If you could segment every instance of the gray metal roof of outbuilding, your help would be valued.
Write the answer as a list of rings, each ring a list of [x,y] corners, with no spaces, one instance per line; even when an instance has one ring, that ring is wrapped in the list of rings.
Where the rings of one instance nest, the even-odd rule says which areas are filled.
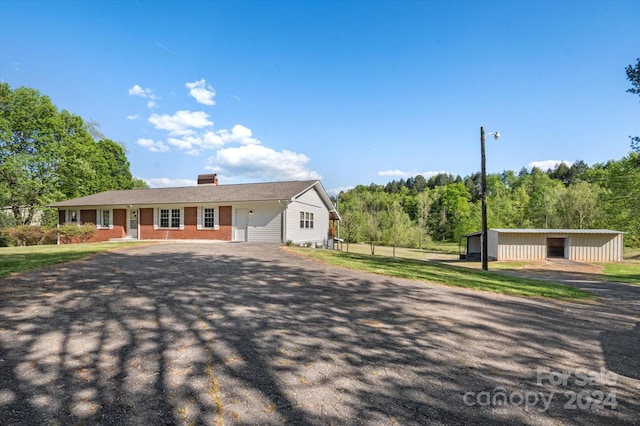
[[[604,229],[539,229],[519,229],[497,228],[491,228],[490,230],[496,231],[500,233],[551,233],[558,234],[556,233],[579,234],[617,234],[624,233],[621,231],[610,230]]]
[[[549,234],[622,234],[625,232],[605,229],[562,229],[538,228],[534,229],[520,228],[521,229],[513,228],[514,229],[506,228],[490,228],[489,231],[495,231],[499,233],[512,233],[535,234],[542,234],[540,233]],[[470,234],[463,235],[463,237],[469,237],[482,235],[482,231],[478,231]]]

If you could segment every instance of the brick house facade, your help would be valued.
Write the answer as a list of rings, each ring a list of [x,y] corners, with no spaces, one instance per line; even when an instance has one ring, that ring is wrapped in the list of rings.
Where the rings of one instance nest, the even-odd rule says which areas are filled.
[[[229,185],[217,185],[217,177],[199,179],[200,185],[192,187],[108,191],[50,205],[57,208],[59,225],[71,223],[95,223],[98,229],[91,241],[97,242],[115,239],[150,240],[199,240],[284,242],[326,244],[332,236],[330,222],[340,219],[337,211],[319,181],[298,181]]]

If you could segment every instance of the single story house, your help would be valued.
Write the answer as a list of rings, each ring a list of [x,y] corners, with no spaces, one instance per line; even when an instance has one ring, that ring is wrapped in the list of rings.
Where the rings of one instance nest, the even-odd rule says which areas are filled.
[[[541,260],[551,258],[562,258],[579,261],[598,262],[621,262],[623,258],[623,232],[610,230],[596,229],[488,229],[488,260]],[[482,257],[482,232],[476,232],[465,236],[467,240],[466,249],[466,259],[480,261]]]
[[[219,185],[216,175],[199,175],[197,186],[185,187],[122,190],[113,190],[55,203],[49,206],[58,209],[58,224],[95,223],[98,229],[92,240],[96,242],[114,239],[154,240],[163,239],[193,239],[231,241],[308,243],[326,246],[330,238],[330,222],[340,220],[340,216],[319,180]]]

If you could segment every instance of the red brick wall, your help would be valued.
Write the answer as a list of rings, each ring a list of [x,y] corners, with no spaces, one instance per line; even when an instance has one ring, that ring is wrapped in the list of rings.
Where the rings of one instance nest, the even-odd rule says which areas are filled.
[[[231,241],[232,239],[232,206],[223,206],[219,208],[219,232],[224,235],[224,240]]]
[[[153,208],[140,209],[140,225],[139,227],[140,239],[203,239],[231,241],[231,206],[219,207],[219,230],[213,230],[209,229],[203,230],[197,230],[197,207],[184,207],[184,229],[153,229]]]
[[[114,229],[119,226],[121,232],[120,237],[123,238],[126,236],[127,213],[126,209],[113,209],[113,221]]]
[[[232,241],[232,206],[221,206],[219,210],[219,230],[208,229],[204,230],[197,230],[197,207],[184,207],[184,229],[153,229],[153,208],[142,208],[139,212],[139,239],[204,239],[228,241]],[[112,238],[126,238],[127,216],[127,209],[113,209],[113,229],[98,229],[90,242],[100,242],[107,241]],[[95,224],[97,220],[97,210],[81,210],[80,217],[82,223],[90,222]],[[65,224],[65,210],[59,210],[58,215],[59,224]]]
[[[113,209],[113,229],[97,229],[93,237],[88,242],[102,242],[107,241],[112,238],[124,238],[126,235],[126,209]],[[91,223],[96,224],[97,220],[97,210],[81,210],[80,216],[82,224],[87,223]],[[65,210],[59,210],[58,215],[58,223],[61,225],[65,224],[65,218],[66,214]]]
[[[81,210],[80,213],[80,218],[81,224],[87,223],[91,223],[95,224],[97,223],[96,218],[97,220],[97,211],[95,210]]]
[[[100,242],[107,241],[112,238],[122,238],[126,237],[126,209],[113,209],[113,229],[97,229],[95,235],[89,242]]]
[[[185,207],[184,210],[184,220],[185,230],[190,227],[196,227],[197,225],[197,207]]]

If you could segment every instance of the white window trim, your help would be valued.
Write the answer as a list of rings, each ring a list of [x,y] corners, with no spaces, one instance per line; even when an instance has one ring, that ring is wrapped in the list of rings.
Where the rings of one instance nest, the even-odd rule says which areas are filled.
[[[202,205],[204,206],[198,206],[197,211],[197,230],[219,230],[219,206]],[[214,211],[214,227],[205,227],[204,209],[213,207]]]
[[[314,229],[315,216],[315,212],[314,212],[307,210],[301,210],[299,216],[303,216],[304,217],[299,219],[300,225],[300,229],[308,230],[310,229]]]
[[[98,209],[96,215],[97,213],[96,221],[97,221],[96,225],[98,229],[113,229],[113,209]],[[103,221],[103,216],[102,212],[105,211],[109,211],[110,220],[110,224],[108,226],[104,226]]]
[[[172,206],[166,206],[161,208],[154,208],[154,220],[153,229],[156,230],[160,229],[173,230],[184,230],[184,207]],[[179,227],[160,227],[160,210],[169,210],[169,224],[171,224],[171,210],[178,209],[180,210],[180,223]]]
[[[65,210],[65,224],[71,224],[76,223],[74,224],[80,225],[81,223],[81,210],[79,209],[67,209],[69,210]],[[71,214],[74,210],[76,213],[77,220],[76,222],[72,222],[71,218],[72,214]]]

